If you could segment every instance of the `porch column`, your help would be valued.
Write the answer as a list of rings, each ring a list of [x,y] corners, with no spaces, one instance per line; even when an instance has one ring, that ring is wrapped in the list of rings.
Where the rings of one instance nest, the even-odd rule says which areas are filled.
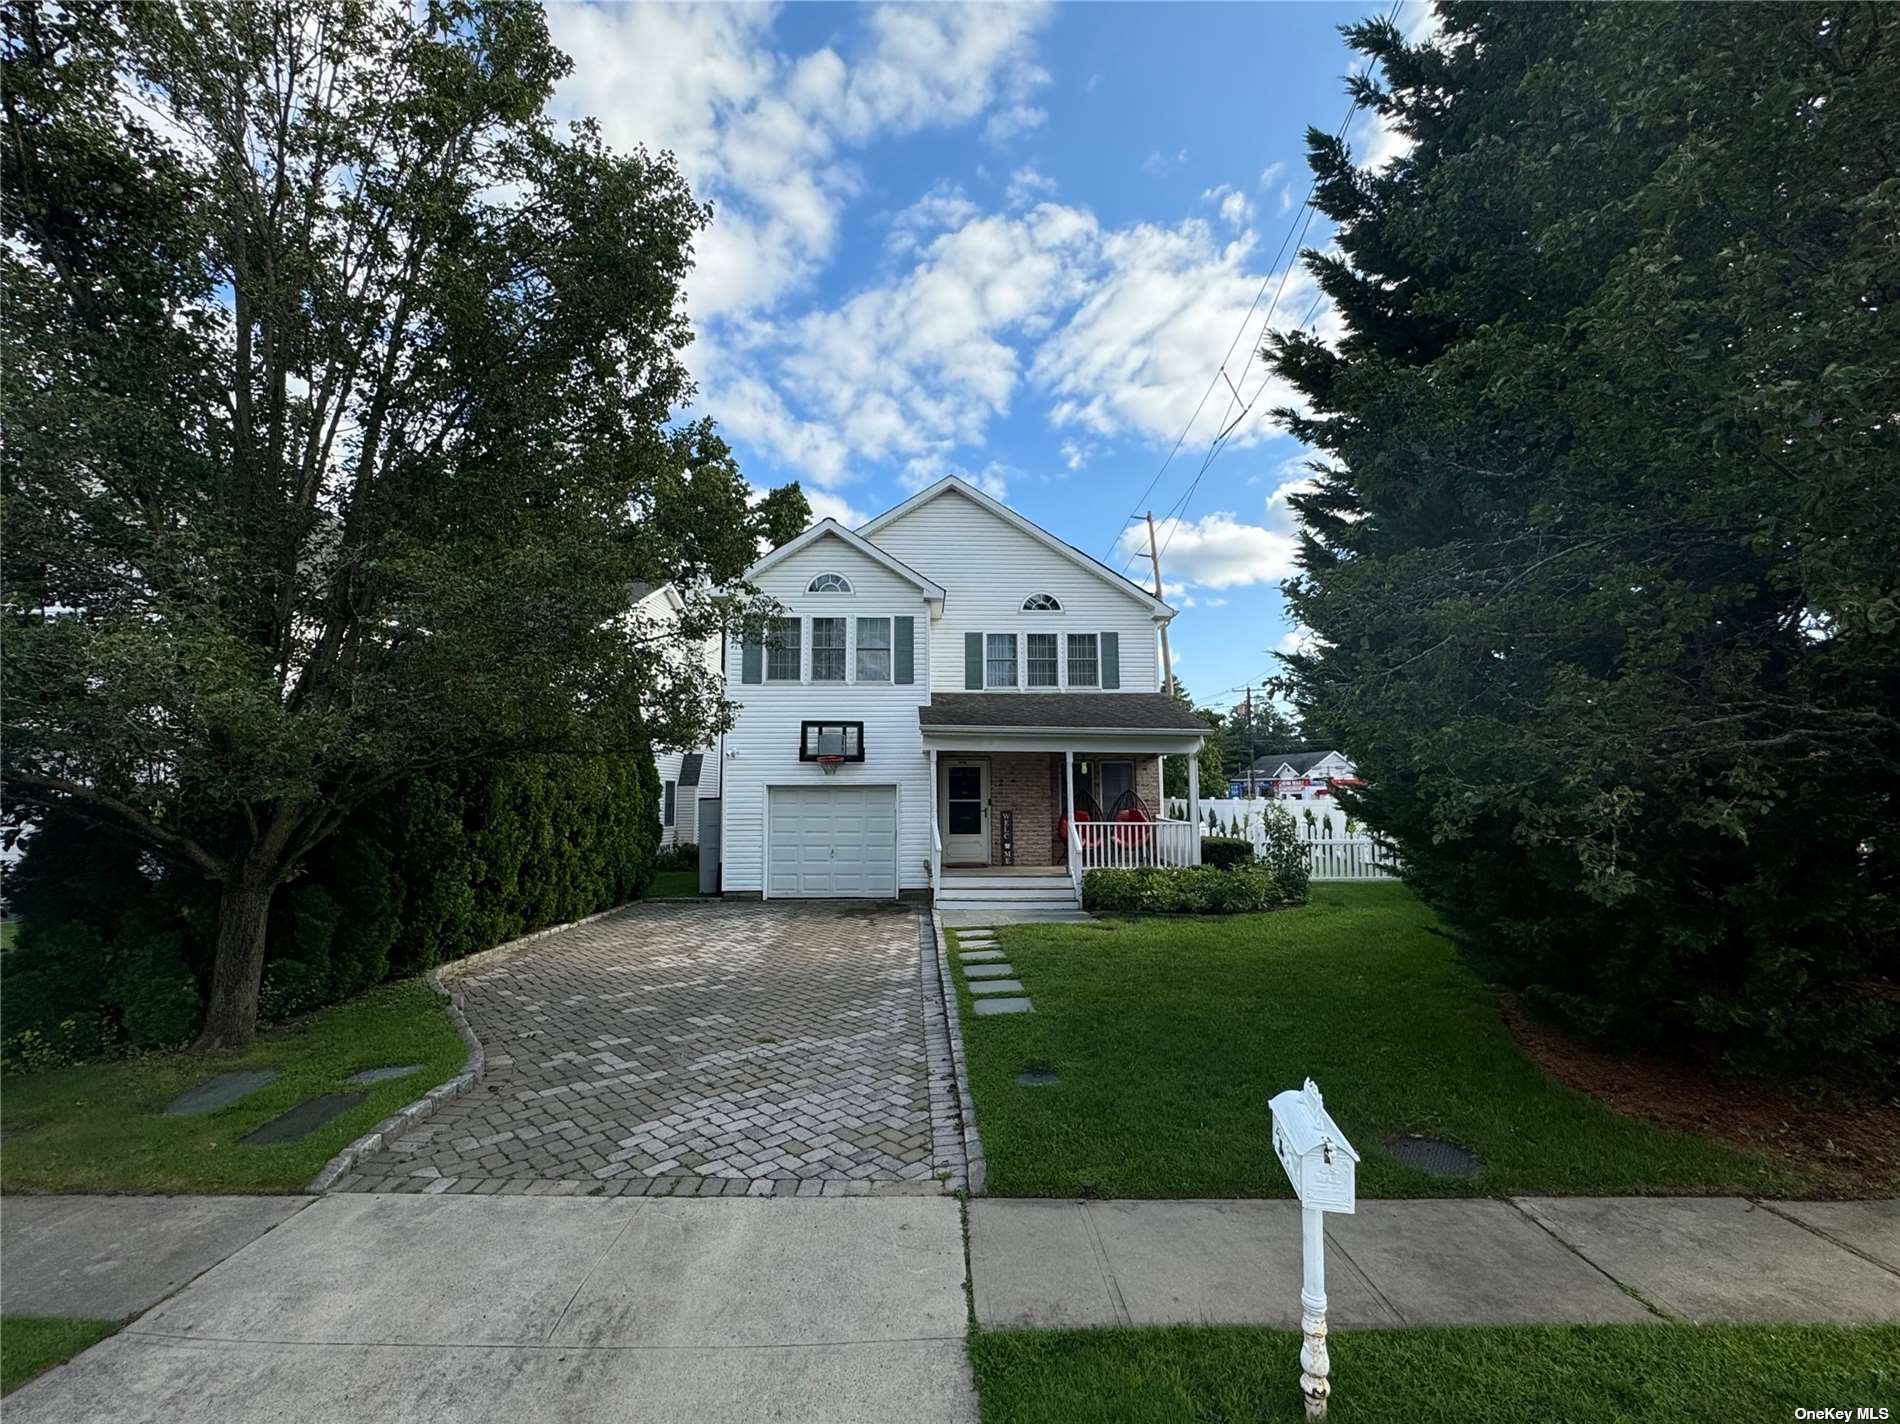
[[[1200,808],[1198,778],[1198,755],[1191,751],[1187,756],[1188,784],[1188,819],[1193,828],[1189,834],[1189,842],[1191,863],[1197,865],[1201,863],[1200,827]]]
[[[940,824],[938,801],[938,750],[933,747],[927,750],[930,789],[929,796],[930,832],[930,868],[933,894],[939,890],[938,880],[941,873],[941,860],[939,848]]]
[[[1073,793],[1073,751],[1065,748],[1063,770],[1063,801],[1067,822],[1071,830],[1071,836],[1065,840],[1065,856],[1068,846],[1074,843],[1075,809]]]

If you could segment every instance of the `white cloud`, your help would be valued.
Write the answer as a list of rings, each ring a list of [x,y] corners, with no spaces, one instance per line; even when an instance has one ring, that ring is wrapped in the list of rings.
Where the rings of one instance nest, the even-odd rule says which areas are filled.
[[[868,12],[865,43],[849,59],[828,47],[794,58],[769,47],[775,10],[762,6],[626,6],[605,8],[573,5],[550,7],[549,28],[576,65],[557,98],[570,112],[597,116],[610,143],[672,149],[699,197],[714,199],[719,217],[700,242],[688,303],[696,319],[769,305],[808,277],[834,246],[842,207],[860,181],[843,151],[919,130],[970,123],[1000,104],[1010,126],[1029,125],[1026,99],[1050,79],[1033,58],[1034,37],[1047,16],[1042,6],[884,6]]]
[[[1263,190],[1272,186],[1285,167],[1284,161],[1276,161],[1267,165],[1261,172],[1257,181],[1257,187]]]
[[[1243,228],[1251,221],[1254,209],[1246,195],[1228,184],[1222,184],[1203,191],[1202,201],[1214,205],[1222,219],[1237,228]]]
[[[1039,348],[1031,375],[1055,396],[1050,418],[1059,427],[1078,427],[1102,436],[1131,434],[1172,443],[1193,415],[1217,363],[1227,352],[1262,287],[1262,275],[1248,268],[1254,245],[1250,233],[1223,243],[1205,222],[1190,221],[1173,228],[1143,224],[1105,234],[1100,247],[1101,268],[1074,314]],[[1260,339],[1264,310],[1256,312],[1227,369],[1253,405],[1253,414],[1233,432],[1235,444],[1252,444],[1275,433],[1264,413],[1278,405],[1299,405],[1297,392],[1248,358]],[[1316,287],[1303,267],[1293,267],[1275,313],[1275,326],[1293,324],[1309,306]],[[1241,409],[1223,390],[1203,410],[1189,436],[1196,443],[1210,441]],[[1279,275],[1269,275],[1268,292],[1280,288]]]
[[[1017,472],[998,461],[992,461],[980,470],[970,470],[933,456],[925,456],[909,461],[899,476],[900,483],[909,493],[919,491],[947,476],[953,475],[970,483],[1000,502],[1007,502],[1008,478]]]
[[[1012,209],[1028,207],[1043,197],[1054,193],[1057,185],[1053,179],[1041,173],[1032,165],[1024,165],[1012,174],[1006,189],[1006,202]]]
[[[812,511],[814,522],[827,518],[833,518],[848,528],[855,528],[870,517],[833,493],[823,490],[806,490],[805,494]]]
[[[1180,165],[1186,161],[1189,151],[1183,146],[1170,155],[1158,149],[1152,150],[1142,162],[1143,170],[1154,176],[1159,176]]]
[[[1060,445],[1060,454],[1067,469],[1074,471],[1082,469],[1095,452],[1092,445],[1078,442],[1073,439],[1064,439]]]
[[[1277,581],[1294,571],[1297,545],[1292,534],[1242,522],[1231,512],[1215,512],[1196,520],[1168,519],[1157,523],[1156,532],[1163,546],[1162,565],[1166,574],[1194,586],[1221,589]],[[1123,559],[1146,554],[1147,534],[1145,524],[1125,530],[1116,550]]]

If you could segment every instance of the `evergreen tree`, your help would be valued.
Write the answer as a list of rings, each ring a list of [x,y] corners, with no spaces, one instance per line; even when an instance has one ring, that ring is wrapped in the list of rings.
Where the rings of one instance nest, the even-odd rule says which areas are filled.
[[[1900,874],[1900,377],[1900,9],[1884,5],[1678,6],[1443,5],[1441,38],[1415,47],[1378,21],[1347,32],[1385,75],[1355,87],[1415,147],[1383,172],[1361,170],[1329,135],[1308,136],[1321,210],[1338,223],[1337,253],[1306,256],[1347,325],[1336,348],[1296,334],[1268,354],[1309,403],[1288,425],[1327,457],[1316,491],[1295,500],[1307,531],[1290,605],[1322,641],[1289,663],[1302,715],[1337,738],[1372,785],[1346,805],[1399,844],[1409,877],[1486,966],[1586,1027],[1711,1040],[1743,1055],[1851,1056],[1889,1081],[1900,1063]]]

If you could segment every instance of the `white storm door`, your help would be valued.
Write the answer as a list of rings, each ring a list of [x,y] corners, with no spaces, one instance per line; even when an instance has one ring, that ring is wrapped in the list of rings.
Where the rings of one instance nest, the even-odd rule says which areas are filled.
[[[988,760],[944,761],[941,804],[944,823],[942,828],[945,863],[953,865],[987,865],[990,859],[989,808],[990,796]]]

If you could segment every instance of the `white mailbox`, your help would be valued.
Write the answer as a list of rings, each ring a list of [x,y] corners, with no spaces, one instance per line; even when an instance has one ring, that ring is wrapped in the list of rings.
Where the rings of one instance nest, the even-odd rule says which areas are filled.
[[[1355,1213],[1357,1153],[1325,1109],[1319,1089],[1309,1077],[1301,1090],[1286,1090],[1270,1100],[1274,1148],[1297,1196],[1306,1209],[1349,1214]]]

